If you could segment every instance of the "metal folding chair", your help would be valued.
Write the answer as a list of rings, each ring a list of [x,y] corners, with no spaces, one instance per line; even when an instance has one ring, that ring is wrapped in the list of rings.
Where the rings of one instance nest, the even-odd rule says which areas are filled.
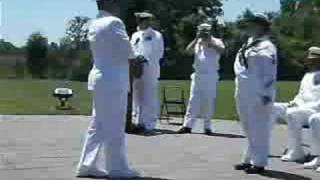
[[[184,116],[186,112],[185,96],[185,92],[183,88],[175,86],[167,86],[162,88],[162,96],[161,115],[161,119],[166,119],[169,124],[173,124],[170,121],[170,116],[174,116],[175,117],[179,116],[182,117],[182,125],[184,121]]]

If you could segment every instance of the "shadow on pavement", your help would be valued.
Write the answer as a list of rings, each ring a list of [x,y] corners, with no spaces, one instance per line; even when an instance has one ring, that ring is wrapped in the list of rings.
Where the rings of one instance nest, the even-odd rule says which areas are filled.
[[[137,136],[151,137],[164,135],[169,134],[177,134],[177,132],[172,130],[170,130],[158,129],[150,133],[127,133],[129,134]]]
[[[303,164],[309,162],[310,162],[316,158],[317,156],[309,154],[308,153],[305,157],[300,160],[298,160],[294,163]],[[281,159],[282,155],[269,155],[269,158],[276,159]]]
[[[283,180],[313,180],[310,178],[299,175],[283,172],[271,170],[267,170],[265,173],[261,174],[261,176],[274,179]]]
[[[138,177],[140,178],[136,178],[122,179],[125,180],[171,180],[169,179],[160,178],[148,177]]]
[[[234,134],[224,133],[213,133],[209,135],[201,133],[191,133],[193,134],[197,134],[207,136],[217,137],[226,138],[235,139],[239,139],[246,138],[245,136],[241,135]]]
[[[241,135],[232,134],[224,133],[211,133],[213,134],[209,136],[221,137],[226,138],[232,138],[230,139],[235,138],[247,138],[245,136]]]
[[[84,179],[82,178],[89,179],[94,179],[109,180],[171,180],[169,179],[160,178],[148,177],[144,177],[128,178],[116,178],[100,177],[77,177],[80,179]]]

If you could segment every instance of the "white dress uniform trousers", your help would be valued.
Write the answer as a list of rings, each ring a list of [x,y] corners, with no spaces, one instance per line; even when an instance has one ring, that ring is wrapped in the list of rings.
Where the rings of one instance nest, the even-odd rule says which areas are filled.
[[[311,162],[313,166],[317,166],[317,172],[320,172],[320,113],[316,113],[310,117],[309,122],[311,130],[312,138],[312,145],[314,152],[317,157]]]
[[[242,47],[237,56],[234,67],[236,78],[236,87],[235,94],[237,109],[244,134],[247,136],[248,144],[243,157],[243,163],[250,163],[261,168],[267,166],[270,146],[271,116],[273,103],[275,96],[276,75],[277,69],[277,52],[276,48],[267,36],[254,40],[251,37],[248,41],[247,44]],[[268,104],[264,104],[262,100],[263,95],[264,96],[270,97],[272,102]]]
[[[135,54],[144,56],[148,60],[148,64],[145,64],[144,69],[143,76],[139,79],[134,79],[133,84],[133,118],[136,124],[144,126],[146,129],[151,130],[155,128],[157,124],[157,119],[158,119],[160,103],[159,98],[159,94],[158,90],[159,88],[160,68],[160,60],[164,54],[164,45],[163,38],[160,32],[156,31],[151,28],[144,30],[140,30],[136,32],[132,35],[131,42],[133,49]]]
[[[78,175],[87,174],[101,176],[103,175],[128,177],[136,175],[130,168],[127,157],[127,147],[125,131],[126,111],[129,77],[129,67],[128,58],[132,50],[123,22],[105,11],[100,11],[98,17],[90,23],[88,36],[94,61],[94,67],[90,73],[88,85],[89,90],[93,90],[93,95],[95,112],[89,126],[86,136],[80,161],[78,167]]]
[[[191,76],[191,83],[190,96],[187,111],[185,116],[184,127],[193,128],[197,119],[200,118],[204,120],[204,130],[211,130],[212,128],[211,120],[215,110],[215,105],[217,85],[219,80],[219,76],[218,72],[219,68],[219,62],[221,55],[217,50],[204,44],[201,39],[197,43],[195,47],[195,55],[193,67],[195,71]],[[219,39],[212,37],[212,40],[216,42],[216,44],[222,48],[225,48],[224,43]]]
[[[273,110],[274,112],[274,119],[276,120],[280,118],[286,120],[288,124],[289,142],[289,148],[288,159],[298,159],[304,157],[304,153],[302,145],[302,130],[304,125],[310,125],[310,117],[314,114],[320,112],[320,71],[312,72],[306,73],[301,82],[300,88],[298,94],[291,103],[295,103],[297,105],[293,107],[288,107],[289,103],[276,103]]]

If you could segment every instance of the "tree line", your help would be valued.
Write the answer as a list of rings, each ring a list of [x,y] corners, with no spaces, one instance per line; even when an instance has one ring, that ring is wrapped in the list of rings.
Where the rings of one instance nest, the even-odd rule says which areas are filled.
[[[247,37],[241,33],[241,18],[250,15],[251,11],[248,9],[234,22],[228,22],[222,23],[218,21],[223,15],[222,5],[223,1],[217,0],[134,0],[130,0],[129,7],[127,13],[122,17],[126,24],[129,34],[133,33],[136,29],[135,17],[133,15],[134,12],[148,10],[156,16],[154,23],[154,27],[163,33],[166,46],[165,58],[161,61],[162,68],[161,73],[161,79],[188,79],[192,71],[192,57],[185,54],[184,51],[185,46],[194,38],[196,31],[196,27],[199,23],[206,22],[213,25],[213,35],[223,39],[227,47],[226,51],[223,55],[221,62],[221,75],[223,79],[233,79],[233,63],[238,50]],[[87,81],[87,75],[92,65],[88,42],[86,38],[87,26],[90,21],[89,17],[81,17],[77,16],[70,20],[67,27],[65,35],[58,43],[52,43],[48,44],[47,38],[42,34],[38,32],[34,33],[30,36],[24,49],[27,59],[27,67],[31,75],[36,78],[52,78],[67,79],[83,81]],[[278,12],[265,12],[269,17],[273,19],[273,39],[279,50],[279,79],[284,80],[299,80],[304,72],[303,61],[306,50],[311,46],[320,46],[320,38],[317,34],[320,27],[320,0],[281,0],[281,10]],[[2,50],[0,41],[0,51]]]

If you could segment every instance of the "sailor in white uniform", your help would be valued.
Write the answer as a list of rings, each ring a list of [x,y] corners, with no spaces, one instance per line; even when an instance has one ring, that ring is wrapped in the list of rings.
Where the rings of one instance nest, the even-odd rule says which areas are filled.
[[[304,60],[305,64],[308,68],[308,71],[302,79],[298,95],[289,103],[276,103],[273,110],[274,112],[274,118],[276,122],[279,119],[285,120],[288,124],[289,138],[289,151],[282,158],[283,161],[295,161],[304,160],[306,155],[303,148],[302,136],[302,132],[303,126],[307,125],[311,127],[313,138],[313,144],[318,155],[320,154],[319,148],[320,142],[319,138],[320,138],[319,134],[320,130],[319,127],[320,101],[320,47],[310,47],[308,53],[308,57]],[[305,168],[309,168],[319,166],[319,159],[317,158],[313,161],[305,164]]]
[[[245,31],[250,37],[240,50],[238,54],[234,65],[234,69],[236,77],[236,86],[235,95],[238,113],[244,134],[247,136],[248,142],[241,164],[238,164],[233,167],[237,170],[244,170],[249,174],[262,173],[268,164],[268,159],[270,148],[271,118],[273,103],[275,98],[277,66],[277,49],[270,39],[270,28],[271,22],[264,14],[255,14],[245,19],[246,25]]]
[[[138,27],[138,31],[133,34],[131,38],[131,43],[133,47],[135,54],[144,56],[143,57],[149,62],[144,65],[142,77],[138,78],[134,78],[133,83],[133,118],[135,121],[136,131],[143,132],[152,132],[156,127],[158,118],[159,108],[159,95],[158,88],[159,90],[160,67],[160,60],[164,54],[164,43],[163,38],[161,33],[151,27],[151,21],[154,16],[147,12],[143,12],[139,13],[134,13],[137,18]]]
[[[194,62],[193,67],[195,71],[191,76],[191,89],[189,102],[187,110],[185,117],[185,121],[178,133],[190,133],[195,124],[197,118],[199,117],[204,120],[204,130],[206,135],[211,135],[213,131],[211,122],[215,109],[215,105],[217,90],[217,86],[219,79],[219,75],[218,71],[220,67],[219,60],[220,62],[221,54],[225,50],[225,46],[222,40],[211,35],[212,25],[205,23],[198,26],[198,33],[196,37],[188,46],[186,50],[189,54],[194,54]]]
[[[89,75],[89,89],[93,91],[93,95],[95,110],[87,132],[80,161],[77,170],[77,177],[103,177],[107,176],[112,178],[131,177],[135,177],[140,176],[140,173],[130,167],[128,161],[126,136],[125,132],[127,99],[129,83],[129,64],[128,60],[131,53],[133,57],[132,48],[124,24],[116,15],[120,15],[120,0],[97,0],[99,12],[97,18],[91,22],[89,29],[88,37],[94,61],[94,67]]]

